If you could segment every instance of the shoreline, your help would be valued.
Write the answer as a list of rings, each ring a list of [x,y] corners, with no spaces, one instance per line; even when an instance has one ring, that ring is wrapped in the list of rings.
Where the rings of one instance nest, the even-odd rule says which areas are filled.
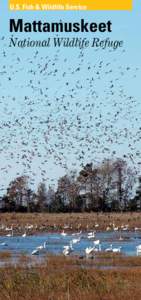
[[[82,232],[94,231],[98,232],[105,231],[115,231],[119,232],[126,231],[141,231],[141,212],[134,212],[132,213],[63,213],[58,214],[46,213],[0,213],[0,234],[4,232],[8,234],[12,226],[16,233],[22,233],[26,230],[28,234],[32,233],[33,234],[47,232],[59,232],[64,231],[68,233],[77,232],[83,231]]]

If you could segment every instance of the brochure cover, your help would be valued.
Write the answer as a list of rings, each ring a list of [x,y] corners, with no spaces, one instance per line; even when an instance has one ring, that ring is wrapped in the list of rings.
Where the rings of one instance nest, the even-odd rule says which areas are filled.
[[[2,0],[0,5],[0,153],[0,299],[64,300],[87,299],[98,300],[141,299],[140,281],[141,227],[141,121],[140,85],[141,71],[141,40],[140,36],[141,24],[141,3],[137,0],[61,0],[12,0],[6,1]]]

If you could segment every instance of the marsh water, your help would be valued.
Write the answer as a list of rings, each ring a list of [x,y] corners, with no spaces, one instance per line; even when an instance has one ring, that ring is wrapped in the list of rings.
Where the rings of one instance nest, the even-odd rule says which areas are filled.
[[[0,252],[9,251],[13,257],[19,256],[21,254],[26,254],[30,255],[38,246],[43,245],[46,240],[46,247],[44,253],[54,254],[57,255],[62,254],[63,247],[70,244],[73,239],[81,238],[79,242],[73,245],[73,255],[85,255],[85,249],[88,247],[93,246],[93,240],[100,240],[101,248],[102,251],[105,251],[105,249],[110,247],[111,243],[114,248],[121,247],[121,253],[130,256],[136,256],[136,247],[141,244],[141,232],[133,232],[127,231],[129,232],[97,232],[94,239],[90,240],[88,237],[88,233],[84,232],[79,234],[77,233],[67,233],[66,236],[62,236],[61,233],[50,233],[35,235],[28,236],[24,237],[20,236],[15,236],[11,237],[3,236],[0,237]]]

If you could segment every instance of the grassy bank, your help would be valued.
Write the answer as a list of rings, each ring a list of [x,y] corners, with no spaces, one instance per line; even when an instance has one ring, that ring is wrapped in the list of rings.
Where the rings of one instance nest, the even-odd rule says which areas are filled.
[[[73,258],[53,257],[44,260],[44,262],[40,266],[28,267],[25,259],[21,259],[19,264],[15,267],[9,265],[5,268],[0,268],[0,300],[22,300],[20,299],[29,300],[83,300],[117,300],[121,299],[126,300],[141,299],[141,268],[134,267],[130,269],[123,268],[123,269],[118,268],[113,270],[99,270],[92,268],[87,263],[87,268],[82,267],[81,262]],[[84,261],[84,265],[86,266]]]
[[[32,233],[45,231],[50,230],[56,230],[56,231],[64,229],[68,231],[70,230],[74,231],[75,230],[91,230],[89,229],[106,230],[108,226],[110,230],[114,229],[113,228],[113,224],[119,227],[123,225],[128,225],[130,230],[134,230],[137,227],[141,229],[141,212],[137,213],[82,213],[62,214],[34,213],[30,214],[26,213],[0,213],[0,223],[10,227],[12,223],[15,230],[19,231],[21,226],[21,231],[27,224],[31,224],[34,226],[29,231]],[[98,228],[94,226],[98,224]],[[2,230],[0,230],[0,233],[2,233]]]

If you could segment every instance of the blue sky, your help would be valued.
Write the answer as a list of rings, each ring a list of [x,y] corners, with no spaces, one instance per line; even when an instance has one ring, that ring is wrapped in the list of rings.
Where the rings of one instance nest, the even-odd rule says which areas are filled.
[[[0,12],[1,27],[0,32],[0,59],[1,63],[0,72],[0,103],[1,107],[0,114],[0,169],[1,194],[3,194],[11,179],[24,174],[30,176],[30,182],[34,188],[42,179],[48,184],[55,184],[59,176],[63,175],[71,169],[79,170],[82,165],[90,161],[96,164],[105,158],[125,157],[139,172],[140,162],[140,142],[141,132],[140,128],[141,106],[140,95],[141,62],[140,58],[141,48],[140,30],[141,26],[140,10],[141,12],[141,5],[139,1],[134,1],[134,8],[132,12],[113,11],[63,12],[12,12],[8,11],[6,1],[2,1]],[[95,34],[91,33],[83,34],[60,34],[61,37],[85,37],[91,40],[94,36],[103,39],[108,38],[115,40],[124,40],[124,48],[115,51],[103,50],[96,51],[90,47],[82,52],[78,49],[66,48],[57,49],[53,48],[32,49],[9,48],[9,18],[22,18],[26,21],[39,20],[46,22],[57,22],[61,20],[65,22],[77,22],[82,18],[89,22],[101,22],[111,20],[113,25],[113,33]],[[13,34],[17,38],[45,39],[49,37],[53,38],[56,34],[39,34]]]

